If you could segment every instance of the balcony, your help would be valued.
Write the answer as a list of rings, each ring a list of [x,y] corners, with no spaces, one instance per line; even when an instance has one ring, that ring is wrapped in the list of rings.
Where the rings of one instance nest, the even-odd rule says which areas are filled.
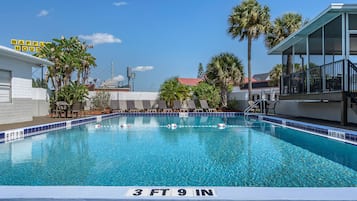
[[[343,98],[343,91],[351,92],[356,91],[356,83],[357,79],[356,68],[352,63],[348,61],[348,70],[345,74],[344,67],[345,60],[341,60],[339,61],[320,66],[311,67],[305,71],[293,73],[282,77],[282,84],[280,89],[281,99],[284,100],[294,100],[317,101],[341,101]],[[344,77],[348,77],[348,86],[346,89],[344,86],[345,81]]]

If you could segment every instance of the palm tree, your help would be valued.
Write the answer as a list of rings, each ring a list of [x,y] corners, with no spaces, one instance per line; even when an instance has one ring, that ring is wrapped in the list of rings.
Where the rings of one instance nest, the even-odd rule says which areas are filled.
[[[243,67],[240,60],[233,54],[229,53],[221,53],[221,54],[213,57],[207,67],[206,75],[207,83],[211,83],[220,88],[222,106],[227,108],[228,91],[231,90],[234,84],[240,84],[243,79]]]
[[[95,62],[96,58],[94,57],[89,53],[87,51],[90,46],[86,45],[86,43],[84,42],[79,45],[78,44],[77,57],[79,58],[79,62],[80,62],[76,69],[77,71],[77,82],[85,84],[87,81],[89,77],[90,71],[90,67],[96,67],[96,63]]]
[[[272,25],[271,25],[267,34],[266,35],[265,39],[265,43],[268,48],[272,48],[290,35],[299,29],[300,29],[303,24],[302,20],[302,16],[300,14],[292,13],[287,13],[282,16],[283,17],[278,17],[274,20]],[[304,24],[306,23],[305,21]]]
[[[282,74],[282,64],[277,64],[277,66],[276,64],[272,70],[271,70],[269,74],[270,80],[269,85],[272,86],[279,86],[280,82],[280,77]]]
[[[281,17],[276,18],[273,23],[270,27],[268,32],[265,37],[265,43],[268,48],[272,48],[290,35],[296,31],[301,28],[302,25],[307,23],[307,21],[302,22],[302,17],[300,14],[292,13],[288,13],[286,14],[285,14]],[[288,55],[288,61],[290,65],[287,66],[289,66],[287,74],[291,73],[292,71],[292,59],[290,55]]]
[[[251,76],[252,78],[251,69],[251,54],[252,40],[258,39],[261,34],[266,34],[270,26],[270,9],[266,6],[262,7],[256,0],[244,0],[241,4],[233,8],[233,10],[229,18],[229,27],[228,32],[234,39],[239,37],[239,41],[243,41],[244,39],[248,39],[248,87],[249,99],[252,100],[252,85]]]
[[[88,46],[83,42],[79,41],[78,37],[71,37],[68,39],[63,37],[60,39],[53,39],[53,42],[45,45],[36,55],[42,58],[46,58],[54,63],[54,65],[48,67],[48,71],[46,75],[47,81],[51,79],[52,84],[57,92],[61,87],[69,85],[71,81],[72,73],[77,71],[77,82],[80,83],[80,78],[82,75],[82,83],[84,84],[88,78],[91,66],[96,66],[95,62],[95,58],[89,53],[87,51]]]
[[[178,82],[177,77],[175,77],[165,81],[161,86],[160,89],[160,99],[165,100],[171,108],[174,100],[178,100],[182,101],[190,97],[191,95],[191,91],[189,87],[181,84]]]

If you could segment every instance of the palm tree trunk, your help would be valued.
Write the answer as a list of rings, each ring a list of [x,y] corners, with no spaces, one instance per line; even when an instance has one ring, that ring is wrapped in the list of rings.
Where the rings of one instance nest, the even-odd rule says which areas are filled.
[[[80,83],[81,73],[81,71],[79,69],[77,72],[77,83]]]
[[[222,106],[223,108],[227,107],[227,88],[226,87],[222,87],[221,90],[221,94]]]
[[[251,76],[252,78],[251,71],[251,49],[252,41],[251,36],[248,36],[248,94],[249,100],[252,100],[252,83]]]

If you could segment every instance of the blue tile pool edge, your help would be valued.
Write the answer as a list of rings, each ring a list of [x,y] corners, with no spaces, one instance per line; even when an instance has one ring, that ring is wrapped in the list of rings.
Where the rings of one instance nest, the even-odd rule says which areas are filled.
[[[183,115],[191,117],[200,116],[218,116],[227,117],[242,116],[244,113],[234,112],[216,112],[212,113],[208,112],[191,112],[187,113],[169,112],[165,113],[149,112],[127,112],[123,113],[114,113],[102,115],[87,117],[64,121],[51,123],[40,125],[32,126],[21,128],[13,129],[2,131],[0,131],[0,143],[4,143],[6,140],[4,135],[9,134],[15,136],[10,142],[23,139],[29,137],[51,131],[56,130],[73,127],[92,122],[99,121],[125,115],[126,116],[178,116]]]
[[[14,141],[24,139],[24,138],[42,134],[46,132],[62,129],[69,128],[76,126],[77,126],[91,122],[95,122],[98,118],[103,119],[113,118],[114,117],[119,115],[114,113],[115,114],[104,115],[94,116],[75,119],[45,124],[26,127],[1,131],[0,132],[0,143],[5,143],[6,139],[5,138],[6,133],[18,135],[10,142]]]
[[[4,131],[0,131],[0,144],[5,142],[5,133],[18,132],[23,133],[23,137],[21,136],[17,139],[10,141],[20,140],[24,138],[36,135],[55,130],[73,127],[92,122],[99,121],[116,117],[121,116],[178,116],[185,115],[190,117],[201,116],[209,116],[230,117],[241,116],[245,115],[241,112],[191,112],[187,113],[169,112],[165,113],[147,112],[146,113],[140,112],[128,112],[124,113],[114,113],[102,115],[87,117],[76,119],[52,123],[21,128],[8,130]],[[324,126],[316,124],[308,123],[276,117],[259,114],[252,114],[248,117],[255,119],[278,125],[285,126],[294,129],[299,130],[324,137],[336,140],[355,145],[357,145],[357,132],[355,131],[328,126]],[[340,137],[340,133],[344,137],[342,138]],[[337,135],[335,136],[331,135],[331,133]]]
[[[357,145],[357,131],[354,131],[346,129],[339,128],[328,126],[321,125],[310,123],[303,122],[292,120],[282,118],[263,115],[255,115],[255,117],[254,118],[270,123],[302,131],[316,135],[339,141],[350,144],[355,145]]]
[[[106,186],[0,186],[0,200],[233,200],[231,201],[238,200],[357,200],[357,188],[293,188],[249,187],[156,187],[147,186],[143,187],[133,186],[118,187],[112,186],[104,187]],[[165,192],[172,192],[179,189],[211,189],[214,195],[209,195],[179,196],[171,194],[162,195],[163,189],[169,189]],[[154,195],[147,194],[138,196],[134,196],[130,193],[137,189],[140,189],[151,192],[155,191]]]

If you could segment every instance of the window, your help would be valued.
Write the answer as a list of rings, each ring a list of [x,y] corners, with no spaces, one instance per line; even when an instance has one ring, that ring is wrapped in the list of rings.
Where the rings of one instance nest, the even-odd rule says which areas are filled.
[[[11,102],[11,71],[4,70],[0,70],[0,103],[6,103]]]

